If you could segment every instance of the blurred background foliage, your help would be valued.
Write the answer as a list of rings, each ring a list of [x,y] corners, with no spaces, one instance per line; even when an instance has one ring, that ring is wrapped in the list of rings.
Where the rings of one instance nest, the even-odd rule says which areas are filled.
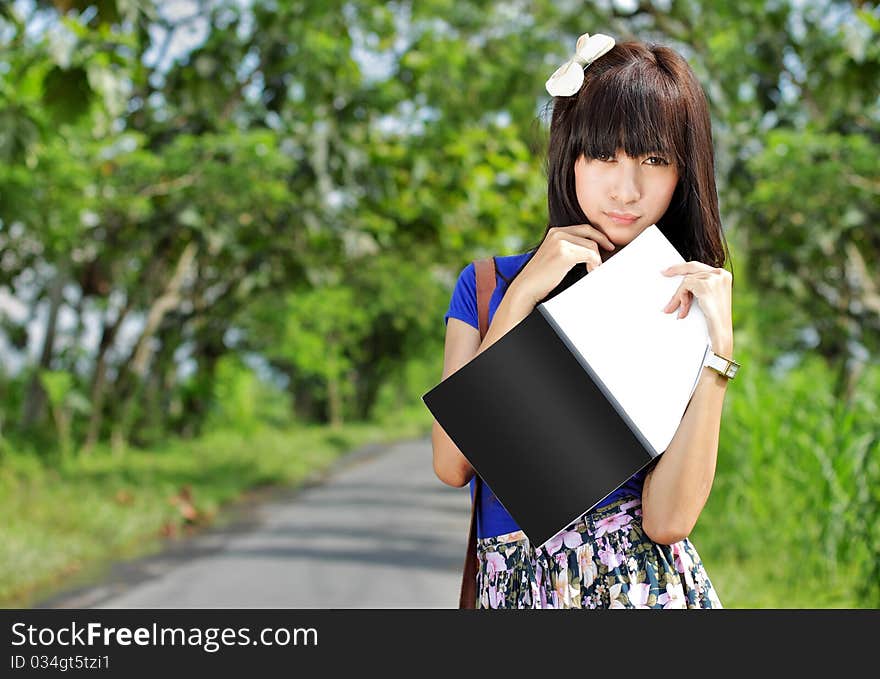
[[[0,476],[9,512],[23,511],[23,489],[60,482],[105,454],[121,470],[130,456],[169,445],[179,457],[195,449],[179,443],[227,430],[254,437],[269,429],[312,425],[336,432],[405,412],[425,435],[432,420],[419,398],[441,375],[445,311],[457,272],[475,257],[521,252],[537,243],[546,223],[546,80],[584,31],[669,44],[689,60],[711,102],[721,212],[733,255],[735,344],[743,369],[727,393],[716,484],[694,536],[727,606],[880,606],[880,422],[878,407],[880,136],[880,12],[874,2],[644,0],[625,2],[262,2],[255,0],[18,0],[0,3]],[[24,539],[10,523],[0,580],[12,578],[52,540]],[[70,566],[59,556],[48,560],[58,572]]]

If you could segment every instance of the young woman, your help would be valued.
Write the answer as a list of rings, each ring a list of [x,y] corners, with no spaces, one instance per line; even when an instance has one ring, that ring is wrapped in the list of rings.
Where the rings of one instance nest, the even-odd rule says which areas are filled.
[[[713,351],[732,358],[731,274],[724,269],[728,251],[721,226],[714,176],[714,154],[707,100],[692,70],[681,56],[668,47],[632,42],[617,44],[606,35],[583,35],[574,57],[548,79],[547,90],[554,95],[547,164],[549,223],[539,245],[520,255],[494,258],[501,279],[490,301],[490,327],[481,343],[478,328],[473,263],[460,273],[448,310],[443,379],[498,340],[539,305],[615,255],[646,228],[655,223],[686,261],[665,274],[680,277],[680,285],[664,311],[684,317],[696,298],[708,324]],[[670,446],[647,467],[544,545],[532,545],[484,482],[477,511],[477,608],[716,608],[722,606],[695,548],[687,538],[704,507],[713,483],[722,409],[728,379],[706,366]],[[432,435],[435,474],[445,483],[456,487],[475,482],[473,468],[435,420]]]

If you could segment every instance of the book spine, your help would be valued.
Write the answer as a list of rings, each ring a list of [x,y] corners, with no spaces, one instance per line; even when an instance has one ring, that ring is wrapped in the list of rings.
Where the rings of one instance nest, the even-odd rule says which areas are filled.
[[[602,393],[647,452],[653,458],[659,455],[664,451],[656,451],[653,446],[643,434],[635,423],[629,416],[618,401],[592,368],[581,353],[555,320],[544,304],[539,304],[536,308],[542,315],[544,319],[550,326],[563,342],[570,352],[578,361],[588,376],[598,387]]]

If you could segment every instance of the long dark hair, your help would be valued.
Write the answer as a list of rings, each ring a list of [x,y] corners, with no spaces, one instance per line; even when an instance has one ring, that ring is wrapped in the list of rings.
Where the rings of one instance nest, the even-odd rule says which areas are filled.
[[[723,267],[730,255],[721,224],[715,180],[715,166],[709,107],[702,87],[685,59],[672,49],[661,45],[631,41],[617,44],[585,69],[584,83],[575,95],[554,97],[545,170],[548,176],[548,224],[540,241],[526,252],[536,252],[552,227],[590,223],[577,201],[574,171],[575,162],[583,153],[589,160],[607,154],[613,157],[620,147],[632,158],[656,152],[677,165],[679,179],[667,210],[656,224],[686,261],[696,260],[717,267]],[[586,274],[586,267],[578,264],[545,299],[552,297]],[[512,282],[526,264],[527,260],[507,282]]]

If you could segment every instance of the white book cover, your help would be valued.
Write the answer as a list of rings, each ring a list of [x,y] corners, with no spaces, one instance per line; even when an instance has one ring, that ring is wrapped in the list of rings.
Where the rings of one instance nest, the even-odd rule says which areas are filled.
[[[555,297],[539,306],[565,336],[566,341],[589,365],[657,454],[664,452],[674,435],[698,382],[707,351],[711,346],[706,319],[695,296],[686,318],[677,319],[680,308],[668,314],[662,310],[679,287],[683,275],[663,275],[661,270],[685,261],[656,225],[651,225],[613,256]]]

